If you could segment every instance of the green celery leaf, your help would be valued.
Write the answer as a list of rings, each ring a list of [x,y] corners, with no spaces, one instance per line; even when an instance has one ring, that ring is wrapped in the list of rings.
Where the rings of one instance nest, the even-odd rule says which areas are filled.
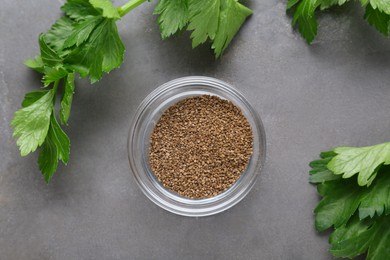
[[[189,21],[188,30],[193,31],[191,34],[192,44],[193,48],[203,43],[208,39],[209,39],[213,42],[212,47],[217,58],[222,54],[247,17],[252,14],[252,11],[239,3],[238,0],[188,0],[190,17]]]
[[[314,161],[309,164],[312,168],[310,171],[309,183],[322,183],[328,181],[338,180],[341,179],[341,175],[336,175],[327,168],[326,166],[330,159],[323,159],[315,161]]]
[[[316,0],[302,0],[297,7],[294,14],[293,19],[293,23],[292,21],[293,26],[297,24],[299,29],[299,30],[308,43],[311,43],[314,39],[317,34],[317,28],[318,26],[317,21],[315,17],[315,11],[318,6],[320,1]]]
[[[38,164],[41,171],[44,176],[45,181],[48,183],[51,179],[58,166],[58,161],[62,160],[64,164],[68,163],[70,151],[70,141],[68,137],[61,128],[58,123],[56,119],[53,111],[50,118],[50,126],[45,140],[40,150],[38,160]]]
[[[386,36],[388,36],[390,23],[390,15],[383,12],[378,9],[373,9],[371,5],[369,3],[366,7],[366,11],[365,12],[364,17],[368,22],[371,25],[375,27],[375,28]]]
[[[333,226],[337,228],[347,223],[350,218],[357,209],[362,199],[365,195],[364,190],[353,181],[340,179],[341,180],[335,181],[325,182],[317,185],[318,192],[323,197],[322,199],[315,209],[315,226],[318,231],[323,231]]]
[[[330,242],[332,246],[330,252],[336,257],[352,258],[362,254],[368,251],[366,259],[369,260],[381,260],[390,259],[390,216],[384,216],[373,219],[369,219],[361,222],[358,217],[354,216],[348,224],[336,229],[330,237]]]
[[[75,22],[69,18],[65,16],[64,16],[60,18],[52,25],[52,26],[49,31],[44,34],[44,38],[46,43],[54,50],[61,55],[63,51],[65,42],[72,33]]]
[[[369,260],[377,260],[390,259],[390,218],[389,216],[383,217],[376,221],[370,228],[375,229],[376,232],[372,231],[372,238],[370,245],[368,249],[368,253],[366,259]]]
[[[26,93],[24,99],[22,103],[22,108],[27,107],[31,105],[37,101],[42,97],[50,91],[48,90],[44,90],[42,91],[38,91],[30,92]]]
[[[115,8],[110,0],[89,0],[90,3],[95,9],[102,10],[102,13],[103,17],[114,19],[119,19],[120,17],[120,16],[116,8]]]
[[[34,59],[28,59],[24,61],[24,64],[28,67],[37,71],[38,72],[43,73],[44,65],[43,61],[42,60],[41,56],[37,55]]]
[[[219,57],[227,47],[246,19],[246,18],[252,14],[252,11],[238,2],[237,0],[222,0],[219,22],[219,25],[217,33],[213,42],[212,47],[214,50],[216,57]]]
[[[386,0],[368,0],[369,4],[371,5],[373,9],[377,9],[382,12],[389,14],[390,14],[390,1]],[[365,2],[367,2],[366,0]]]
[[[329,239],[329,242],[332,246],[330,251],[334,256],[339,257],[345,257],[352,258],[362,254],[367,250],[371,241],[370,239],[372,236],[372,229],[369,228],[375,221],[368,219],[369,220],[360,221],[356,213],[347,224],[340,227],[335,230],[331,235]]]
[[[380,217],[384,212],[386,215],[390,214],[390,166],[382,166],[379,172],[378,176],[375,181],[367,190],[366,195],[362,199],[359,208],[359,218],[362,219],[369,217],[373,218],[376,213]],[[360,189],[366,189],[364,186]]]
[[[349,178],[358,173],[358,184],[362,186],[371,184],[375,177],[379,166],[383,164],[390,164],[390,142],[366,147],[339,147],[334,149],[334,152],[338,154],[329,162],[327,166],[334,174],[343,176],[343,178]]]
[[[24,102],[27,106],[15,112],[14,118],[12,120],[11,124],[14,128],[13,136],[17,138],[17,145],[19,146],[22,157],[36,150],[44,141],[47,134],[50,122],[50,116],[52,112],[53,104],[53,99],[55,92],[53,88],[33,103],[29,101]],[[32,94],[29,95],[29,100],[31,100]],[[38,94],[34,94],[36,98]]]
[[[188,4],[188,0],[160,0],[154,10],[154,14],[159,15],[158,20],[160,27],[161,34],[162,38],[166,38],[172,35],[178,31],[183,29],[187,25],[189,16]]]
[[[320,155],[321,158],[324,159],[328,158],[332,158],[336,155],[337,155],[334,151],[330,150],[332,151],[321,152]]]
[[[312,169],[312,174],[309,179],[309,182],[314,184],[317,183],[324,183],[322,182],[337,180],[341,178],[339,175],[335,175],[325,167],[322,171],[319,171],[314,174]],[[318,168],[314,170],[319,170],[319,168]]]
[[[333,6],[338,5],[340,6],[344,4],[350,0],[321,0],[320,3],[320,9],[323,10],[327,9]]]
[[[324,10],[336,5],[343,5],[350,0],[288,0],[286,9],[288,10],[294,8],[293,13],[294,13],[292,22],[293,26],[297,25],[301,34],[309,44],[313,41],[317,34],[317,30],[318,24],[315,16],[315,12],[318,7],[322,10]],[[386,36],[388,36],[390,23],[390,0],[360,0],[362,6],[366,8],[365,16],[364,17],[369,23]]]
[[[87,19],[90,16],[97,16],[101,14],[90,4],[88,0],[67,0],[67,1],[61,8],[61,9],[66,15],[75,20],[78,21]]]
[[[295,6],[300,0],[288,0],[287,5],[287,6],[286,10],[288,10]]]
[[[332,150],[331,152],[327,152],[321,153],[321,155],[322,159],[313,161],[309,164],[312,169],[311,169],[309,173],[310,173],[309,182],[314,183],[322,183],[328,181],[337,180],[341,178],[341,176],[340,175],[336,175],[327,168],[327,165],[332,158],[336,155]]]
[[[63,48],[68,48],[73,46],[74,45],[79,46],[86,41],[92,32],[99,23],[103,21],[103,18],[100,16],[95,16],[97,17],[92,17],[83,21],[81,21],[75,25],[73,29],[71,34],[68,36],[63,45]]]
[[[212,41],[214,39],[218,29],[218,25],[219,21],[221,0],[188,0],[189,5],[190,21],[188,26],[188,30],[193,30],[191,35],[193,48],[205,42],[209,37]]]
[[[58,55],[46,42],[43,35],[41,34],[39,38],[39,40],[41,55],[42,60],[45,65],[51,67],[58,67],[62,62],[62,60]]]
[[[65,77],[68,73],[65,69],[61,68],[54,68],[45,66],[44,69],[44,75],[42,81],[44,83],[44,87],[46,87],[50,85],[52,83]]]
[[[119,67],[122,64],[124,56],[124,46],[121,40],[116,27],[115,20],[111,19],[104,19],[93,31],[87,41],[71,52],[65,60],[69,67],[80,73],[83,78],[89,74],[91,82],[93,83],[99,80],[102,76],[103,72],[108,72],[115,68]]]
[[[60,115],[60,119],[62,124],[67,124],[67,122],[69,118],[71,107],[74,91],[75,87],[74,82],[74,73],[70,73],[72,74],[68,74],[65,80],[65,88],[62,97],[61,102]]]
[[[380,167],[379,174],[370,187],[363,186],[359,186],[354,179],[341,179],[341,175],[332,175],[340,178],[338,180],[331,177],[332,172],[326,169],[326,161],[333,157],[327,157],[310,163],[312,169],[310,173],[312,178],[321,175],[313,182],[318,183],[322,183],[317,185],[318,191],[323,198],[315,210],[316,218],[315,220],[316,228],[321,231],[333,226],[337,228],[347,223],[349,219],[358,209],[360,218],[363,219],[367,217],[374,217],[375,214],[379,216],[383,214],[390,214],[390,166],[384,166]]]

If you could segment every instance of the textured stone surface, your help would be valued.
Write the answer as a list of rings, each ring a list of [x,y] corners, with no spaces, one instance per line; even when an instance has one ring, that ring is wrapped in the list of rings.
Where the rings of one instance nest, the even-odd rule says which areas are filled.
[[[120,22],[119,29],[127,50],[124,64],[92,87],[86,80],[78,80],[69,126],[66,130],[72,142],[70,164],[66,167],[60,166],[50,186],[45,184],[36,165],[36,154],[21,158],[15,145],[9,123],[13,113],[19,106],[25,92],[40,88],[39,76],[25,67],[21,61],[38,53],[37,35],[48,28],[60,14],[59,9],[62,1],[3,0],[0,15],[0,243],[1,259],[246,259],[333,259],[328,252],[327,234],[318,235],[314,230],[312,211],[318,200],[314,187],[307,183],[308,162],[316,157],[319,152],[340,145],[360,146],[373,144],[390,140],[390,43],[362,20],[362,11],[354,4],[321,15],[319,36],[311,47],[290,27],[290,18],[284,13],[285,0],[246,1],[255,13],[247,22],[221,60],[215,60],[206,45],[193,50],[186,34],[161,41],[155,19],[151,15],[154,4],[146,3]],[[236,86],[248,99],[261,115],[266,129],[268,150],[266,163],[259,180],[250,194],[235,207],[219,215],[197,219],[177,216],[158,208],[143,195],[130,174],[127,158],[126,141],[131,119],[137,106],[148,93],[166,81],[188,75],[204,75],[219,78]],[[116,1],[117,6],[125,1]]]

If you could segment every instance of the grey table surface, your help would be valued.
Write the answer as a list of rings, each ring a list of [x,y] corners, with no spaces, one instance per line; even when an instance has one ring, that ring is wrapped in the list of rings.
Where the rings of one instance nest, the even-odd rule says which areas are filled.
[[[21,158],[12,136],[12,130],[9,125],[14,111],[18,109],[25,92],[40,88],[39,76],[25,67],[21,61],[38,53],[37,35],[48,28],[60,14],[61,0],[22,1],[3,0],[0,12],[0,201],[0,259],[311,259],[333,259],[328,252],[327,234],[317,234],[313,226],[313,210],[319,198],[314,187],[307,182],[308,162],[316,158],[319,152],[341,145],[354,146],[365,146],[390,140],[390,42],[369,26],[362,18],[363,13],[357,4],[353,3],[344,8],[337,8],[320,16],[319,36],[310,47],[290,25],[291,19],[285,14],[285,0],[246,1],[254,12],[220,60],[215,60],[207,45],[191,50],[191,43],[186,34],[164,41],[160,39],[156,18],[151,16],[154,3],[146,3],[119,22],[119,30],[127,50],[124,64],[92,87],[86,79],[78,80],[69,125],[65,130],[71,139],[71,158],[68,166],[60,166],[51,183],[46,186],[36,164],[37,154]],[[177,216],[157,207],[144,196],[130,173],[126,144],[129,127],[136,108],[144,97],[159,85],[175,78],[189,75],[202,75],[215,77],[231,83],[243,93],[261,115],[266,130],[268,151],[265,166],[256,185],[246,198],[228,211],[211,217],[191,218]],[[116,1],[117,6],[125,1]]]

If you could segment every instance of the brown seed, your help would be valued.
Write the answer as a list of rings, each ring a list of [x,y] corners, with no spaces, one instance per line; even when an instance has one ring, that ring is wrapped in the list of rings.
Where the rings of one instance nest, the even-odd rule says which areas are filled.
[[[163,186],[185,197],[192,198],[206,198],[215,196],[225,191],[235,183],[246,169],[253,151],[253,133],[249,123],[239,108],[231,102],[215,96],[203,95],[183,99],[167,109],[162,115],[153,130],[150,138],[149,161],[151,169]]]

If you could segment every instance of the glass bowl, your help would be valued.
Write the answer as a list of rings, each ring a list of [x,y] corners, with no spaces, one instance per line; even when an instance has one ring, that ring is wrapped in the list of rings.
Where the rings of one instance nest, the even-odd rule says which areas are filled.
[[[257,113],[243,96],[235,88],[224,82],[213,78],[207,77],[193,76],[195,77],[185,77],[176,79],[162,85],[149,94],[142,102],[135,113],[129,133],[128,142],[128,154],[131,169],[139,186],[143,192],[149,199],[162,208],[176,214],[194,217],[213,215],[228,209],[236,204],[245,197],[254,185],[264,162],[266,150],[266,142],[264,129],[261,121]],[[253,153],[246,169],[241,176],[228,190],[214,197],[202,199],[190,199],[182,196],[164,187],[153,173],[149,164],[149,142],[150,136],[155,125],[165,110],[182,99],[200,95],[213,95],[230,101],[238,107],[246,117],[252,128],[253,134]]]

